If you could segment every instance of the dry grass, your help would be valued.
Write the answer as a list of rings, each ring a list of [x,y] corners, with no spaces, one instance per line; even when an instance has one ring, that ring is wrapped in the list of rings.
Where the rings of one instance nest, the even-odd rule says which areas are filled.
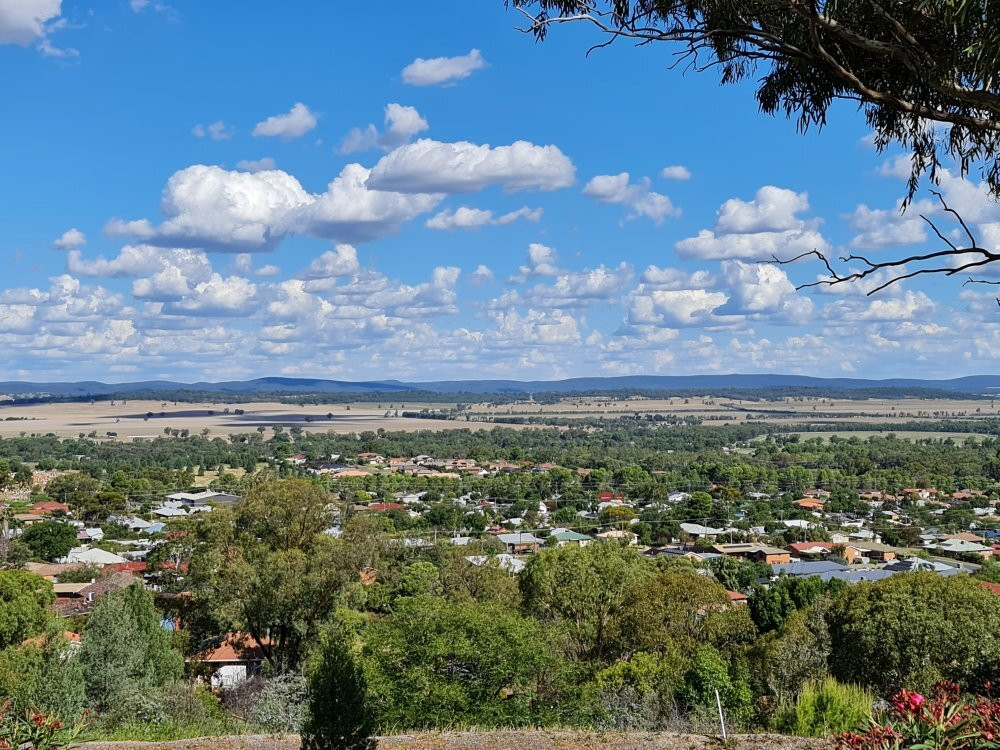
[[[378,750],[707,750],[711,748],[731,750],[824,750],[833,744],[829,741],[768,734],[736,735],[724,744],[718,738],[700,735],[665,733],[606,733],[560,730],[525,730],[519,731],[469,732],[428,732],[379,738]],[[207,738],[166,742],[111,742],[89,743],[82,746],[88,750],[299,750],[299,738],[295,735],[251,735]]]
[[[0,436],[53,433],[60,436],[73,436],[95,432],[97,438],[107,438],[107,432],[115,432],[119,440],[163,436],[165,428],[188,431],[192,434],[200,434],[207,429],[209,436],[225,437],[230,434],[251,433],[262,425],[268,438],[272,427],[276,423],[287,430],[294,426],[310,431],[346,433],[383,429],[390,431],[440,430],[461,428],[490,429],[495,425],[424,419],[408,419],[385,416],[389,408],[378,409],[376,405],[333,404],[300,406],[273,402],[257,402],[240,404],[194,403],[128,400],[112,402],[87,402],[16,405],[0,405]],[[403,409],[397,402],[392,412]],[[235,413],[238,409],[246,412],[240,416]],[[407,409],[419,406],[407,404]]]

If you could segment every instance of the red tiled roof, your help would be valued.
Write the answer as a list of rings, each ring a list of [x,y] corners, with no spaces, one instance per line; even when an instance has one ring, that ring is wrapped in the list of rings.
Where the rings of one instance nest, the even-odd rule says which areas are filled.
[[[211,663],[216,662],[259,662],[264,660],[264,651],[262,646],[270,646],[270,640],[265,637],[260,643],[248,633],[237,633],[228,634],[215,639],[209,646],[191,657],[192,661]]]
[[[34,504],[31,509],[31,513],[40,514],[60,512],[68,514],[70,510],[69,506],[66,504],[53,501],[42,501]]]
[[[821,548],[832,552],[833,544],[830,542],[797,542],[786,545],[786,548],[790,548],[797,552],[804,552],[812,549]]]
[[[40,635],[23,640],[21,645],[31,645],[40,646],[44,645],[46,638],[45,634]],[[77,633],[70,631],[63,631],[62,636],[69,641],[75,643],[81,643],[81,636]]]
[[[1000,596],[1000,584],[997,584],[986,581],[980,581],[980,584],[995,594]]]
[[[398,503],[372,503],[367,506],[368,510],[381,511],[401,510],[406,508],[405,504]]]
[[[115,563],[104,566],[102,570],[113,572],[142,573],[146,572],[148,568],[147,562],[142,561],[132,561],[123,563]]]

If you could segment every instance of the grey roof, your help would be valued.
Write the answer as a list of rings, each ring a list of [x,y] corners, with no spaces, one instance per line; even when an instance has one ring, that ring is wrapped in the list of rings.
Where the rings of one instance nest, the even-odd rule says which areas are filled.
[[[773,564],[772,568],[776,574],[785,574],[791,576],[813,576],[847,570],[847,566],[833,561],[820,560],[822,561],[806,561],[794,562],[783,564]]]
[[[850,570],[836,571],[824,574],[820,574],[820,578],[826,581],[836,579],[843,580],[849,583],[857,583],[865,581],[877,581],[884,580],[893,576],[896,572],[883,569],[865,569],[863,570]]]
[[[544,541],[536,537],[531,533],[526,532],[522,533],[498,534],[497,537],[503,544],[507,545],[530,544],[542,544]]]

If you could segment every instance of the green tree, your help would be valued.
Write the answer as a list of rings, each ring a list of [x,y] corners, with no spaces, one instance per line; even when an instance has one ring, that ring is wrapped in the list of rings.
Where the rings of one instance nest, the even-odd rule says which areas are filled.
[[[700,716],[712,716],[716,705],[716,691],[731,723],[738,726],[745,725],[752,716],[752,693],[746,681],[733,679],[724,660],[717,650],[711,647],[703,647],[696,652],[678,690],[678,698],[687,709]]]
[[[371,626],[364,636],[364,658],[369,694],[376,709],[379,728],[433,728],[458,725],[486,727],[537,725],[552,722],[551,707],[560,703],[549,690],[560,665],[560,657],[541,623],[496,603],[453,603],[438,597],[421,596],[401,599],[393,612]]]
[[[671,67],[717,72],[724,84],[755,81],[760,111],[794,118],[800,130],[825,126],[836,100],[858,101],[880,151],[895,142],[911,152],[910,199],[915,193],[923,173],[936,182],[944,161],[951,159],[963,176],[975,163],[993,196],[1000,195],[1000,28],[993,4],[951,0],[841,0],[832,3],[809,0],[505,0],[528,13],[527,28],[542,39],[553,26],[570,20],[593,24],[610,42],[622,38],[642,44],[658,42],[674,46]],[[947,273],[997,262],[1000,255],[983,248],[970,235],[965,247],[950,246],[932,255],[871,263],[853,255],[845,260],[861,265],[861,271],[838,275],[827,265],[835,284],[889,271],[892,280],[900,280],[906,272]],[[943,256],[957,256],[953,265]]]
[[[749,593],[760,578],[770,578],[773,574],[771,567],[765,563],[751,561],[725,555],[710,560],[706,565],[715,577],[726,589],[744,593]]]
[[[565,627],[576,655],[585,658],[600,658],[605,655],[618,628],[618,621],[627,608],[626,602],[630,584],[651,574],[653,568],[633,549],[610,543],[593,543],[583,547],[565,547],[545,550],[531,559],[520,577],[520,585],[526,608],[537,616]]]
[[[885,698],[901,688],[926,689],[941,678],[953,681],[973,690],[1000,675],[1000,599],[974,578],[963,576],[942,577],[931,573],[909,573],[875,583],[863,583],[849,589],[834,602],[827,614],[832,648],[830,663],[834,676],[842,682],[854,682],[872,688]]]
[[[47,520],[35,523],[25,528],[19,539],[31,552],[34,556],[48,561],[52,561],[65,557],[76,544],[76,529],[65,521]]]
[[[843,580],[835,579],[825,582],[816,576],[804,577],[781,576],[766,587],[755,585],[749,600],[750,612],[754,622],[760,630],[764,632],[780,628],[793,613],[810,605],[820,596],[827,595],[834,597],[848,587]]]
[[[756,633],[744,607],[733,607],[723,587],[711,578],[701,575],[693,568],[677,566],[660,572],[648,579],[633,582],[626,592],[624,612],[618,624],[618,638],[624,650],[657,653],[675,653],[690,655],[703,645],[710,644],[724,649],[751,641]]]
[[[276,480],[268,477],[253,479],[244,492],[244,500],[232,509],[215,510],[193,528],[199,542],[191,559],[191,580],[199,611],[219,629],[249,632],[261,644],[268,663],[279,674],[299,668],[307,645],[317,637],[321,625],[333,610],[340,587],[358,571],[348,572],[337,553],[341,545],[325,532],[332,524],[328,495],[318,484],[302,479]]]
[[[46,494],[54,500],[65,503],[73,507],[83,507],[92,502],[94,496],[100,489],[100,482],[92,476],[79,472],[67,472],[51,480],[45,487]]]
[[[308,715],[302,733],[302,750],[373,750],[376,745],[374,738],[374,722],[368,699],[366,680],[362,669],[349,643],[343,634],[335,633],[328,636],[323,646],[319,661],[309,677]]]
[[[21,570],[2,570],[0,574],[0,649],[19,644],[25,639],[38,634],[44,630],[51,617],[48,610],[55,598],[51,584],[40,576]]]
[[[441,576],[437,567],[432,563],[425,561],[418,561],[407,566],[404,570],[397,589],[397,595],[402,596],[432,595],[441,593]]]
[[[539,38],[564,18],[590,22],[610,37],[678,45],[678,53],[698,70],[717,70],[724,84],[756,80],[758,101],[763,112],[794,117],[802,128],[825,125],[829,108],[838,98],[860,102],[880,148],[897,141],[913,152],[913,181],[926,170],[936,170],[942,153],[950,155],[965,171],[974,160],[985,160],[984,172],[994,193],[1000,193],[1000,169],[996,164],[1000,135],[1000,86],[995,75],[1000,66],[1000,26],[989,5],[943,0],[921,2],[860,0],[818,4],[797,0],[511,0],[514,6],[533,9],[537,16],[528,24]],[[951,127],[952,138],[936,139],[928,131],[926,121],[945,123]]]
[[[183,658],[171,645],[169,633],[162,627],[150,594],[137,582],[125,590],[108,593],[99,598],[89,617],[83,633],[79,658],[84,670],[88,698],[93,708],[103,712],[123,704],[128,699],[151,689],[169,684],[179,679],[183,670]]]

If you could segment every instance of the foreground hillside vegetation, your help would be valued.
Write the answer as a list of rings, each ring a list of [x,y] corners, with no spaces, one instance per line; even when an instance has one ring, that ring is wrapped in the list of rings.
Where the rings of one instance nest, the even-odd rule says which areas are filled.
[[[0,482],[17,504],[64,503],[69,511],[27,527],[2,545],[6,568],[0,572],[0,694],[69,725],[88,709],[90,735],[112,739],[167,739],[216,734],[302,731],[320,748],[332,737],[364,738],[416,730],[561,727],[601,731],[719,731],[719,703],[730,731],[764,731],[821,736],[859,727],[877,702],[906,689],[928,693],[944,679],[964,696],[986,696],[1000,675],[1000,598],[979,579],[998,580],[995,564],[980,557],[970,576],[915,572],[857,585],[815,577],[777,577],[765,563],[716,556],[703,559],[641,553],[646,546],[671,544],[705,552],[711,545],[688,537],[679,524],[693,522],[731,528],[736,538],[762,533],[770,545],[825,540],[844,519],[856,517],[889,544],[917,545],[922,528],[988,529],[1000,477],[1000,446],[995,439],[903,441],[895,438],[807,440],[749,427],[667,427],[622,421],[608,429],[341,435],[278,430],[222,438],[168,437],[131,444],[33,437],[0,439]],[[58,538],[72,519],[105,532],[92,548],[127,554],[140,548],[147,573],[99,595],[90,610],[59,615],[52,583],[22,568],[29,560],[61,560],[76,541]],[[511,472],[425,477],[371,470],[342,477],[308,472],[334,455],[358,469],[361,455],[446,457],[509,464]],[[207,472],[214,486],[242,498],[229,505],[168,520],[156,533],[139,535],[124,521],[149,514],[171,492],[190,489]],[[567,525],[592,542],[582,546],[547,546],[520,559],[525,567],[515,575],[490,527],[517,517],[531,531]],[[260,652],[260,673],[233,689],[209,690],[205,647],[238,634],[240,650]],[[901,499],[887,505],[908,522],[891,524],[860,496],[874,489]],[[829,494],[822,520],[794,503],[810,487]],[[57,576],[61,586],[74,578],[112,580],[107,571],[87,568]],[[603,529],[633,533],[638,545],[593,538]],[[926,502],[903,490],[930,487],[949,502]],[[598,497],[608,494],[633,501],[598,511]],[[24,489],[38,470],[55,474],[43,488]],[[392,502],[407,492],[420,498],[408,507]]]

